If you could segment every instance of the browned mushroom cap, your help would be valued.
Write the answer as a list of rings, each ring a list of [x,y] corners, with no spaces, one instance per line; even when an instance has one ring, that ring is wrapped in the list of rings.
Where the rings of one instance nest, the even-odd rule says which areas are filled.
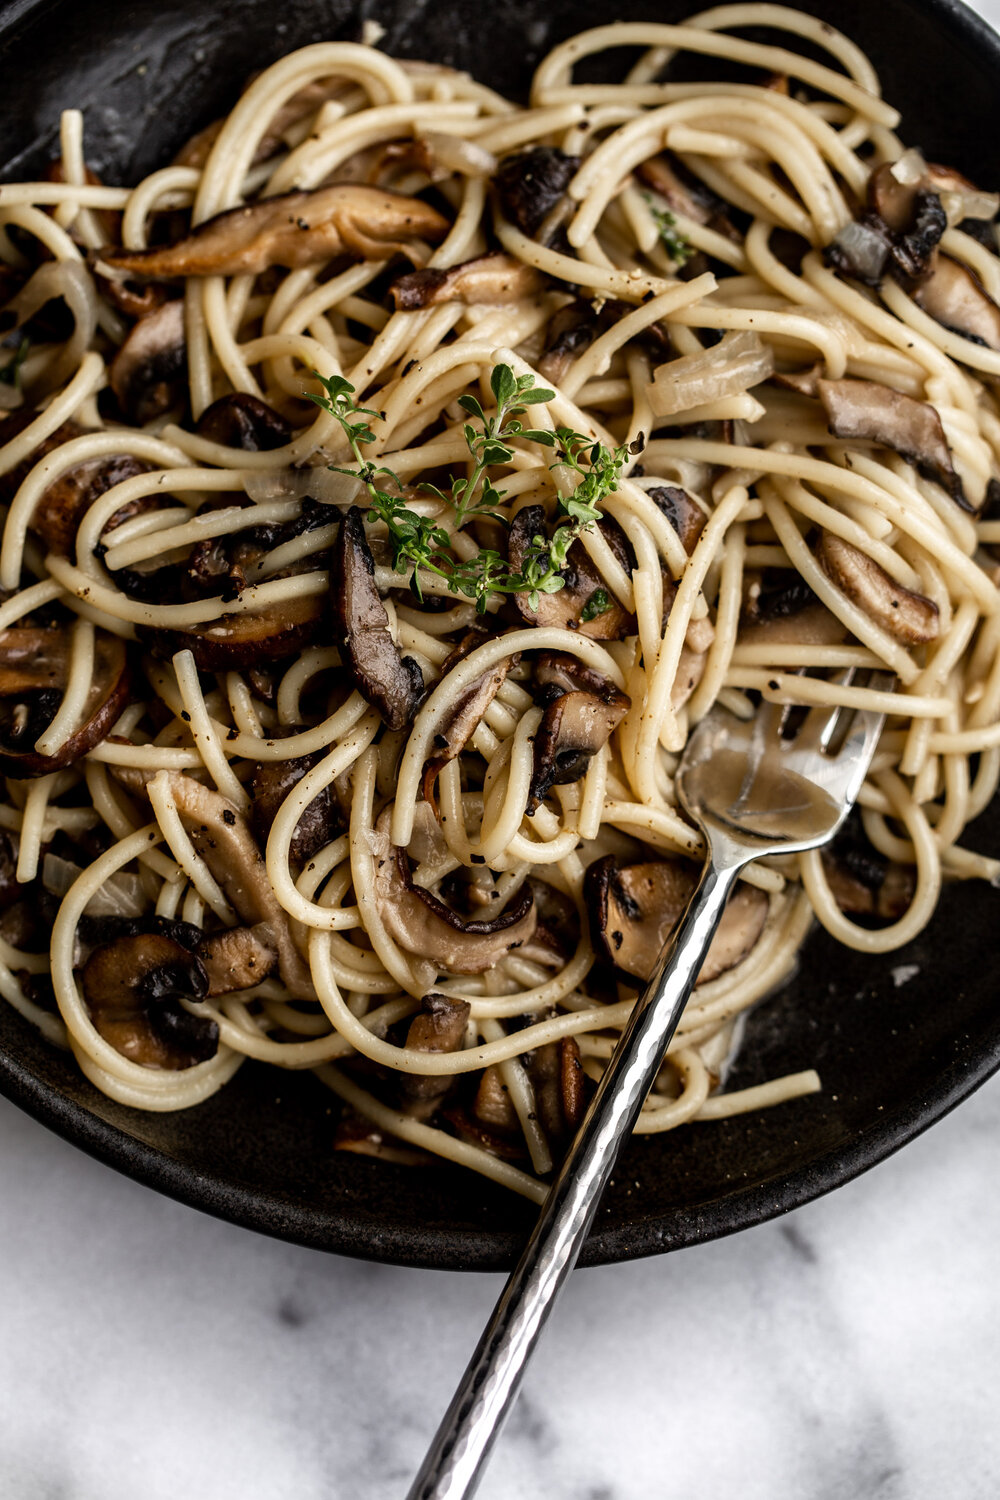
[[[193,844],[243,923],[256,929],[259,937],[266,930],[277,955],[281,976],[286,985],[301,996],[311,997],[313,992],[309,970],[293,941],[286,911],[279,904],[268,877],[262,856],[243,815],[226,797],[182,773],[159,773],[165,777],[183,825]]]
[[[605,745],[631,706],[631,698],[609,685],[600,695],[585,691],[572,691],[561,694],[547,706],[535,735],[533,750],[533,769],[527,806],[528,816],[534,814],[552,786],[574,782],[584,775],[590,758]]]
[[[579,1046],[574,1037],[564,1037],[557,1042],[549,1043],[535,1050],[525,1062],[534,1088],[538,1119],[548,1140],[557,1149],[565,1146],[579,1128],[586,1104],[586,1076],[583,1069]]]
[[[536,295],[544,289],[545,281],[539,270],[497,250],[446,269],[427,268],[414,271],[398,278],[390,288],[396,309],[409,310],[449,303],[503,305]]]
[[[643,981],[649,980],[665,943],[687,907],[697,883],[698,869],[687,860],[655,860],[620,868],[612,854],[589,866],[585,882],[585,895],[595,945],[625,974]],[[741,883],[729,901],[696,983],[705,983],[742,961],[755,945],[764,927],[768,909],[767,897],[758,889]]]
[[[437,966],[439,971],[457,974],[481,973],[495,966],[505,954],[532,938],[537,920],[531,889],[525,884],[506,910],[490,921],[464,921],[431,892],[413,884],[407,852],[391,845],[388,829],[392,809],[388,809],[380,816],[373,836],[374,890],[378,913],[390,936],[404,951]]]
[[[68,628],[20,626],[0,632],[0,772],[15,778],[35,778],[72,764],[103,740],[129,701],[131,682],[125,643],[99,627],[95,633],[94,667],[91,685],[76,728],[59,750],[51,755],[40,754],[33,747],[57,714],[66,688],[72,639]]]
[[[292,425],[266,402],[248,393],[238,391],[219,398],[203,412],[195,427],[197,435],[227,447],[251,451],[268,451],[286,445],[292,437]]]
[[[251,927],[238,927],[209,935],[200,941],[196,951],[207,976],[209,998],[253,987],[278,969],[278,956],[268,924]]]
[[[537,687],[542,689],[538,699],[547,704],[557,693],[567,693],[579,690],[601,695],[614,687],[609,679],[570,654],[545,650],[534,654],[534,679]]]
[[[258,610],[222,615],[217,621],[184,629],[139,627],[137,632],[142,640],[148,641],[154,655],[163,659],[172,658],[179,650],[190,649],[199,668],[211,672],[236,670],[283,660],[296,653],[314,637],[325,614],[324,602],[320,596],[310,595],[286,600]]]
[[[748,569],[744,576],[744,596],[739,635],[740,643],[748,645],[773,644],[839,645],[850,637],[846,627],[819,599],[801,576],[792,569],[766,569],[762,572]]]
[[[167,302],[135,324],[113,360],[109,372],[110,383],[124,414],[132,422],[143,424],[163,415],[180,400],[187,369],[187,359],[183,301],[174,300]]]
[[[987,293],[971,269],[939,253],[929,274],[913,291],[914,300],[929,316],[958,335],[1000,352],[1000,307]]]
[[[407,1048],[428,1053],[453,1053],[462,1047],[471,1008],[468,1002],[453,1000],[439,993],[430,993],[422,1002],[420,1011],[410,1023],[405,1044]],[[452,1086],[453,1079],[447,1075],[402,1074],[399,1081],[399,1090],[403,1111],[419,1119],[429,1119]]]
[[[87,460],[68,469],[43,491],[32,514],[29,528],[41,538],[48,550],[60,556],[71,556],[79,524],[92,503],[109,489],[129,478],[151,470],[152,466],[124,452]],[[59,447],[84,433],[85,429],[72,421],[63,424],[19,464],[0,477],[0,503],[10,503],[23,481],[38,462]],[[0,423],[0,447],[18,435],[39,413],[33,407],[23,407]],[[160,502],[156,497],[143,497],[118,508],[105,525],[106,532],[143,511],[156,507]]]
[[[635,309],[620,299],[592,300],[580,297],[557,310],[548,324],[544,352],[537,365],[541,377],[558,385],[565,376],[574,359],[588,348],[599,335]],[[667,324],[656,322],[649,325],[636,336],[636,341],[648,349],[657,363],[671,357],[673,351]]]
[[[867,193],[869,208],[890,231],[889,250],[892,271],[903,283],[917,280],[926,273],[936,248],[947,226],[947,218],[937,192],[932,190],[926,174],[901,181],[893,164],[883,164],[870,174]]]
[[[870,172],[867,188],[867,200],[870,209],[877,214],[893,233],[898,233],[908,228],[912,221],[919,187],[919,181],[903,182],[894,174],[892,163],[884,163]]]
[[[179,943],[163,935],[149,933],[124,937],[95,949],[81,972],[84,998],[97,1032],[120,1054],[139,1065],[179,1071],[209,1059],[217,1052],[219,1032],[216,1022],[192,1015],[180,1002],[186,998],[200,1002],[208,993],[208,978],[199,959]]]
[[[493,180],[503,213],[527,236],[534,237],[559,204],[580,164],[580,158],[569,156],[557,148],[540,146],[503,158]]]
[[[735,243],[742,243],[742,238],[728,216],[728,205],[691,174],[687,173],[677,159],[666,153],[648,159],[636,168],[636,174],[644,184],[659,194],[667,203],[670,209],[731,239]]]
[[[310,191],[293,192],[225,212],[200,224],[173,246],[134,251],[110,249],[101,253],[104,266],[143,278],[168,279],[189,276],[259,274],[274,265],[295,269],[345,254],[384,261],[398,254],[417,256],[420,241],[439,242],[449,230],[448,220],[422,200],[363,185],[340,183]]]
[[[693,552],[706,521],[705,513],[683,488],[673,485],[664,485],[646,490],[648,498],[652,500],[666,517],[679,538],[689,557]]]
[[[375,582],[373,557],[365,534],[362,511],[352,506],[342,521],[330,568],[330,592],[337,638],[345,664],[360,693],[379,712],[390,731],[402,729],[411,721],[425,689],[419,665],[411,657],[402,657],[391,636],[387,614]]]
[[[513,594],[514,603],[525,620],[532,624],[572,629],[595,640],[618,640],[635,631],[635,619],[616,602],[604,585],[581,543],[578,539],[571,544],[563,573],[564,587],[556,593],[540,593],[537,610],[531,608],[528,592]],[[541,506],[527,506],[518,512],[511,525],[508,537],[508,556],[512,568],[521,571],[534,540],[545,538],[545,513]],[[599,528],[604,532],[606,523]]]
[[[263,762],[256,765],[250,785],[252,804],[251,816],[253,832],[261,848],[265,846],[275,817],[292,789],[322,757],[323,751],[279,762]],[[346,828],[346,824],[333,788],[327,786],[307,806],[296,825],[290,844],[290,860],[297,865],[303,865],[320,849],[324,847]]]
[[[823,531],[815,553],[824,570],[834,583],[877,624],[896,639],[906,644],[920,644],[936,639],[939,632],[939,607],[928,598],[901,585],[861,550],[829,532]]]
[[[817,390],[828,417],[830,430],[836,437],[868,439],[893,449],[915,465],[925,476],[940,484],[963,509],[969,509],[960,479],[955,469],[939,414],[933,406],[875,382],[855,379],[831,380],[818,379]]]
[[[888,921],[897,921],[910,906],[915,889],[915,873],[912,867],[894,861],[882,860],[877,863],[873,860],[863,872],[854,863],[846,864],[835,851],[824,849],[822,853],[823,869],[832,895],[839,909],[847,914],[876,917]]]

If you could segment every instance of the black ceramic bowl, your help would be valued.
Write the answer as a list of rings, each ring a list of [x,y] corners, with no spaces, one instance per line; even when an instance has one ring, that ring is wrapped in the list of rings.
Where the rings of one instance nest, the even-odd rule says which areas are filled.
[[[943,1115],[1000,1066],[1000,1015],[992,966],[996,894],[978,884],[948,890],[932,926],[910,949],[883,959],[864,959],[817,933],[807,943],[796,978],[752,1015],[732,1081],[738,1087],[812,1065],[821,1071],[825,1092],[777,1108],[634,1143],[624,1155],[597,1219],[583,1262],[622,1260],[694,1243],[748,1226],[830,1190],[886,1156]],[[87,156],[110,182],[130,182],[167,160],[180,141],[228,107],[247,74],[299,45],[320,39],[357,37],[360,21],[370,16],[387,27],[382,45],[392,53],[462,66],[505,92],[523,95],[533,66],[548,46],[576,30],[611,18],[679,20],[688,12],[681,0],[624,0],[611,12],[598,0],[525,0],[484,11],[470,0],[438,0],[432,7],[406,0],[240,0],[71,0],[17,0],[0,6],[0,77],[3,81],[0,158],[6,178],[33,177],[54,153],[59,108],[74,104],[86,110]],[[128,1175],[223,1218],[290,1240],[368,1258],[435,1267],[495,1269],[507,1266],[530,1218],[525,1204],[456,1169],[408,1170],[330,1151],[335,1102],[313,1079],[247,1065],[224,1091],[186,1114],[137,1113],[100,1095],[7,1006],[0,1006],[0,1088],[41,1121]],[[1000,38],[954,0],[810,0],[809,7],[864,45],[879,68],[886,96],[903,110],[902,137],[989,187],[1000,184]],[[998,847],[1000,819],[995,808],[973,833],[978,847]],[[902,964],[917,970],[900,985]]]

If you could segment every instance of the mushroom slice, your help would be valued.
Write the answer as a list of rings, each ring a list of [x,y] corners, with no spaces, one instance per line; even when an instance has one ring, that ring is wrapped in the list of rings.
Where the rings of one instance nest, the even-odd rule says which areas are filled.
[[[131,682],[125,642],[100,628],[95,631],[94,666],[91,685],[76,728],[53,755],[40,754],[33,747],[57,714],[67,684],[72,643],[68,628],[20,626],[0,632],[0,773],[17,778],[35,778],[72,764],[103,740],[129,701]]]
[[[428,803],[434,804],[434,789],[437,778],[444,766],[457,757],[466,746],[506,678],[509,671],[519,661],[519,653],[502,659],[472,682],[455,705],[449,717],[434,736],[433,743],[436,752],[424,767],[423,796]],[[470,630],[442,665],[442,677],[472,650],[483,643],[486,637],[481,630]]]
[[[312,998],[313,989],[308,968],[293,942],[287,914],[279,903],[268,878],[262,855],[242,814],[225,796],[180,772],[161,772],[156,779],[165,778],[183,825],[194,846],[243,923],[256,929],[258,937],[266,936],[276,952],[281,976],[286,985],[301,997]]]
[[[817,391],[828,417],[830,430],[836,437],[867,439],[891,448],[916,466],[922,474],[936,482],[964,509],[970,509],[952,459],[939,414],[933,406],[875,382],[855,379],[830,380],[818,379]]]
[[[213,1057],[218,1049],[219,1031],[216,1022],[193,1015],[180,1003],[182,999],[203,1000],[208,992],[208,979],[200,958],[169,937],[153,933],[126,936],[99,947],[90,956],[81,974],[84,997],[96,1030],[114,1049],[134,1063],[158,1069],[183,1070]]]
[[[351,678],[366,700],[377,709],[389,730],[398,731],[410,723],[425,689],[422,674],[414,658],[402,657],[390,633],[387,613],[375,584],[373,557],[364,531],[363,512],[352,506],[342,521],[330,568],[330,588],[338,642]]]
[[[525,883],[507,909],[491,921],[465,921],[429,891],[413,884],[407,852],[391,845],[388,829],[391,816],[391,807],[381,814],[371,839],[375,873],[374,892],[378,914],[388,933],[402,950],[436,966],[439,972],[458,974],[482,973],[494,967],[508,952],[529,941],[535,930],[537,919],[531,888]]]
[[[227,447],[251,451],[269,451],[286,445],[292,437],[292,425],[266,402],[246,392],[235,392],[219,398],[203,412],[195,427],[197,435]]]
[[[470,305],[507,305],[538,294],[544,289],[545,279],[538,270],[502,252],[494,251],[446,269],[424,268],[403,275],[392,284],[390,290],[397,310],[410,310],[454,302]]]
[[[611,298],[601,301],[580,297],[558,309],[548,324],[544,353],[538,363],[538,371],[543,378],[558,385],[565,376],[574,359],[581,354],[605,331],[635,309],[623,300]],[[636,335],[636,342],[649,350],[656,364],[670,358],[673,350],[667,325],[656,321]]]
[[[451,1053],[461,1049],[471,1008],[467,1001],[455,1001],[442,994],[432,992],[423,999],[420,1011],[410,1023],[405,1044],[407,1048],[427,1053]],[[404,1111],[417,1119],[429,1119],[452,1086],[454,1078],[448,1075],[407,1074],[400,1075],[399,1090]]]
[[[256,766],[250,785],[252,803],[251,818],[253,832],[261,848],[265,846],[277,813],[291,791],[312,767],[318,763],[324,752],[316,752],[296,759],[261,763]],[[345,830],[346,825],[333,786],[326,786],[306,807],[296,825],[290,844],[290,862],[300,866],[305,865],[311,857]]]
[[[109,376],[110,384],[124,414],[131,422],[142,425],[164,414],[182,399],[187,370],[187,357],[183,300],[170,300],[136,322],[110,365]]]
[[[987,293],[978,279],[970,269],[949,257],[939,254],[930,273],[915,289],[912,294],[919,307],[943,326],[973,342],[1000,352],[1000,307]]]
[[[911,866],[889,860],[874,849],[865,836],[861,819],[856,813],[850,816],[836,837],[822,852],[823,869],[832,894],[839,908],[846,913],[879,918],[888,921],[898,920],[911,904],[915,889],[915,869]]]
[[[449,221],[423,200],[356,183],[339,183],[309,191],[296,191],[226,211],[200,224],[174,245],[143,250],[108,249],[100,254],[103,266],[141,278],[170,279],[190,276],[259,274],[274,265],[296,269],[347,254],[359,259],[387,260],[398,254],[419,258],[422,241],[439,242],[449,230]]]
[[[251,927],[239,927],[212,934],[200,940],[196,952],[206,972],[208,983],[207,995],[211,998],[252,987],[276,971],[278,964],[278,955],[267,923]]]
[[[191,649],[198,668],[211,672],[237,670],[280,661],[296,653],[314,637],[324,616],[324,602],[320,596],[312,595],[286,600],[257,610],[225,615],[212,623],[181,629],[138,627],[140,639],[148,641],[155,656],[166,660],[182,649]]]
[[[441,1159],[417,1148],[410,1147],[389,1133],[382,1130],[363,1117],[350,1110],[346,1110],[338,1122],[333,1137],[333,1150],[372,1158],[408,1167],[435,1166]]]
[[[563,1037],[558,1042],[548,1043],[535,1050],[526,1063],[534,1089],[538,1119],[546,1136],[555,1148],[563,1148],[575,1134],[582,1120],[586,1101],[586,1076],[583,1069],[579,1046],[574,1037]]]
[[[667,518],[689,556],[692,554],[706,522],[705,513],[684,489],[675,485],[662,485],[647,490],[646,494]]]
[[[613,685],[609,679],[570,654],[545,650],[534,655],[534,679],[536,686],[542,690],[538,695],[540,702],[549,703],[557,693],[564,694],[579,690],[600,695],[614,690]]]
[[[504,215],[526,235],[533,238],[559,204],[580,165],[580,159],[569,155],[554,147],[540,146],[503,158],[493,180]]]
[[[546,707],[534,739],[532,775],[526,812],[530,816],[534,814],[552,786],[575,782],[584,775],[590,758],[605,745],[632,705],[630,697],[610,686],[600,694],[577,690],[561,694]]]
[[[71,556],[79,523],[93,502],[109,489],[129,478],[151,470],[152,466],[125,452],[84,461],[66,470],[43,491],[32,514],[29,528],[44,541],[47,550],[61,556]],[[0,502],[9,504],[26,477],[38,462],[64,444],[84,434],[88,430],[72,421],[61,425],[19,464],[0,477]],[[23,407],[0,423],[0,448],[15,437],[40,414],[34,407]],[[105,525],[105,533],[134,516],[159,504],[155,497],[146,497],[128,503],[117,510]]]
[[[648,159],[636,168],[636,174],[643,183],[661,196],[672,211],[714,230],[736,243],[742,243],[742,237],[729,218],[726,204],[692,174],[686,173],[677,160],[666,153]]]
[[[532,624],[572,629],[595,640],[618,640],[635,631],[635,618],[624,610],[610,595],[580,541],[576,539],[569,549],[566,567],[563,571],[564,587],[556,593],[540,593],[537,610],[531,607],[528,592],[513,594],[514,603],[525,620]],[[527,506],[518,512],[511,524],[508,537],[508,555],[512,569],[521,570],[536,537],[544,544],[545,514],[542,506]],[[606,523],[601,523],[601,531],[606,533]]]
[[[848,639],[849,633],[843,623],[818,598],[802,577],[791,569],[767,569],[762,572],[748,569],[744,576],[745,592],[739,635],[740,643],[746,645],[768,644],[839,645]]]
[[[666,942],[687,907],[697,885],[698,868],[687,860],[655,860],[619,868],[614,855],[608,855],[589,867],[585,882],[585,892],[594,943],[622,973],[645,982],[650,978]],[[767,897],[758,889],[742,882],[730,899],[696,982],[705,983],[741,962],[753,948],[762,932],[768,911]]]
[[[939,633],[939,609],[933,601],[899,584],[880,566],[858,548],[829,532],[823,530],[815,553],[824,570],[834,583],[878,625],[900,642],[909,645],[921,644],[936,639]]]
[[[514,1136],[520,1132],[520,1122],[508,1088],[497,1065],[491,1065],[483,1070],[472,1106],[472,1113],[476,1121],[489,1132],[499,1132],[501,1136]]]
[[[577,950],[581,938],[579,915],[575,902],[546,881],[533,877],[527,877],[533,894],[538,919],[535,932],[530,942],[521,950],[524,957],[549,967],[562,968]]]

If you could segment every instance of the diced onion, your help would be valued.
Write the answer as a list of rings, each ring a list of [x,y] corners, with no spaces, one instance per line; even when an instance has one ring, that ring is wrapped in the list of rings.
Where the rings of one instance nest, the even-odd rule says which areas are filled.
[[[927,164],[921,152],[915,148],[909,148],[890,168],[892,175],[900,184],[908,186],[915,186],[922,182],[927,170]]]
[[[85,910],[88,915],[129,917],[143,915],[147,906],[147,898],[139,876],[121,871],[110,876],[88,901]],[[64,896],[82,872],[82,868],[70,861],[48,852],[44,857],[42,869],[42,883],[46,890],[56,897]]]
[[[1000,210],[1000,194],[983,192],[979,190],[968,191],[945,191],[941,193],[941,201],[950,225],[959,224],[967,219],[992,221]]]
[[[244,477],[244,490],[248,497],[257,504],[281,500],[304,499],[307,495],[324,504],[349,505],[356,502],[361,488],[360,481],[351,475],[337,472],[321,466],[301,469],[289,468],[248,471]]]
[[[868,284],[876,284],[881,278],[888,255],[888,248],[885,238],[869,225],[851,220],[839,231],[833,242],[851,274]]]
[[[769,377],[774,371],[774,355],[755,332],[729,332],[712,348],[659,365],[648,389],[649,403],[655,415],[667,416],[697,408],[722,398],[741,394]]]

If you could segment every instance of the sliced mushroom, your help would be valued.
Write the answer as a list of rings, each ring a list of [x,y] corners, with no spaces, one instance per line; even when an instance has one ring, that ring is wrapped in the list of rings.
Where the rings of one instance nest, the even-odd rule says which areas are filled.
[[[208,993],[208,977],[198,957],[169,937],[148,933],[124,937],[94,950],[81,973],[84,997],[96,1030],[114,1049],[132,1062],[152,1068],[182,1070],[215,1056],[220,1032],[216,1022],[193,1015],[180,1003],[183,999],[202,1001]]]
[[[689,556],[692,554],[706,522],[705,513],[684,489],[675,485],[661,485],[646,491],[647,495],[667,518]]]
[[[537,609],[532,609],[528,592],[513,594],[514,603],[525,620],[532,624],[572,629],[595,640],[618,640],[635,631],[635,618],[621,607],[606,588],[581,543],[578,539],[571,544],[563,573],[564,587],[556,593],[540,593]],[[518,512],[511,525],[508,537],[508,555],[512,569],[521,570],[534,543],[545,545],[545,513],[541,506],[527,506]],[[601,523],[602,533],[607,523]]]
[[[79,524],[92,503],[108,490],[127,479],[151,470],[152,466],[125,452],[86,460],[67,469],[43,491],[32,514],[29,527],[44,543],[48,551],[64,557],[72,555]],[[0,477],[0,502],[9,504],[26,477],[40,460],[74,438],[84,435],[85,429],[72,421],[61,425],[22,462]],[[0,423],[0,447],[18,435],[39,414],[35,408],[25,406]],[[103,529],[108,532],[132,517],[160,504],[158,498],[150,496],[134,500],[116,510]]]
[[[251,451],[269,451],[286,445],[292,437],[292,425],[266,402],[246,392],[235,392],[219,398],[203,412],[195,427],[197,435],[227,447]]]
[[[618,299],[594,300],[580,297],[556,310],[547,327],[544,351],[538,363],[539,375],[559,386],[576,356],[581,354],[604,332],[634,310],[634,306]],[[656,364],[670,358],[673,350],[667,325],[658,321],[649,325],[636,336],[636,342],[649,350]]]
[[[525,884],[505,911],[490,921],[464,921],[431,892],[413,884],[407,852],[392,845],[389,836],[391,808],[381,814],[373,834],[374,886],[378,914],[393,940],[406,952],[421,958],[441,972],[457,974],[481,973],[495,966],[506,954],[532,938],[537,920],[531,888]]]
[[[533,1086],[539,1122],[548,1140],[557,1151],[565,1147],[575,1134],[582,1120],[586,1102],[586,1075],[583,1069],[579,1046],[574,1037],[563,1037],[558,1042],[548,1043],[533,1051],[526,1063]]]
[[[504,658],[474,680],[458,700],[448,718],[434,735],[433,742],[435,753],[425,764],[423,779],[423,796],[428,803],[434,803],[436,781],[444,767],[461,753],[474,733],[503,683],[516,658]],[[477,631],[474,644],[481,644],[483,636]]]
[[[521,950],[524,957],[547,966],[561,968],[577,950],[581,937],[579,915],[575,902],[546,881],[530,876],[528,880],[535,902],[538,922],[533,937]]]
[[[313,990],[309,970],[294,943],[286,912],[280,905],[269,880],[261,853],[242,814],[226,797],[181,772],[163,772],[182,823],[196,852],[202,857],[232,907],[247,926],[255,928],[260,938],[266,933],[277,954],[281,976],[288,988],[301,997],[312,998]]]
[[[520,1122],[507,1085],[498,1066],[492,1064],[483,1070],[472,1106],[472,1113],[477,1123],[490,1132],[497,1132],[502,1136],[512,1137],[520,1133]]]
[[[945,327],[972,342],[1000,352],[1000,307],[987,293],[978,279],[970,269],[949,257],[939,254],[930,273],[913,291],[914,300],[927,314]]]
[[[533,769],[527,806],[528,815],[533,816],[552,787],[577,781],[584,775],[590,758],[605,745],[631,706],[631,698],[609,685],[605,692],[572,691],[561,694],[547,706],[535,735],[533,750]]]
[[[894,170],[896,163],[884,163],[870,173],[867,188],[867,199],[870,210],[877,214],[893,233],[897,234],[907,229],[913,221],[920,179],[904,181]]]
[[[335,1151],[370,1157],[410,1168],[416,1166],[431,1166],[439,1163],[440,1158],[405,1144],[389,1133],[384,1131],[353,1111],[347,1110],[338,1122],[335,1130],[332,1144]]]
[[[74,763],[104,739],[130,699],[131,681],[125,642],[100,628],[95,631],[93,679],[75,730],[52,756],[39,753],[33,747],[57,714],[67,685],[71,647],[70,628],[20,626],[0,632],[0,773],[17,778],[36,778]]]
[[[697,223],[710,228],[736,243],[742,243],[742,237],[728,216],[728,205],[695,176],[685,171],[678,159],[666,153],[648,159],[636,168],[636,176],[664,199],[671,210]]]
[[[801,576],[792,569],[767,569],[762,572],[748,569],[744,576],[744,596],[739,635],[740,643],[747,645],[770,644],[836,645],[844,643],[850,637],[846,627],[819,599]]]
[[[910,906],[916,887],[914,867],[886,859],[862,839],[849,835],[845,838],[840,836],[822,852],[823,869],[831,892],[839,908],[847,914],[878,918],[889,922],[898,920]]]
[[[832,581],[878,625],[904,644],[921,644],[936,639],[939,633],[939,609],[933,601],[899,584],[880,566],[858,548],[829,532],[823,531],[816,549],[817,558]]]
[[[210,998],[253,987],[278,969],[278,956],[268,924],[252,927],[237,927],[207,936],[198,943],[197,954],[206,972],[208,985],[207,994]]]
[[[184,305],[179,299],[167,302],[135,324],[111,363],[108,380],[123,412],[130,421],[142,425],[166,413],[182,399],[187,370]]]
[[[699,870],[691,862],[679,859],[649,861],[620,868],[612,854],[589,866],[585,882],[585,893],[594,944],[622,973],[645,982],[651,977],[664,945],[688,906],[697,884]],[[767,897],[758,889],[742,882],[729,901],[696,983],[704,984],[742,961],[754,947],[764,927],[768,909]]]
[[[503,214],[527,236],[534,238],[558,206],[580,165],[580,159],[566,154],[556,147],[540,146],[503,158],[493,179]]]
[[[222,615],[217,621],[184,629],[138,627],[139,638],[149,642],[154,655],[163,659],[172,658],[179,650],[190,649],[199,668],[211,672],[237,670],[280,661],[296,653],[314,637],[325,615],[324,601],[318,595],[291,598],[258,610]]]
[[[536,295],[544,289],[545,279],[538,270],[502,252],[494,251],[446,269],[423,268],[404,275],[391,284],[390,290],[397,310],[410,310],[454,302],[468,304],[505,305]]]
[[[421,242],[438,243],[449,230],[448,220],[422,200],[359,184],[341,183],[309,191],[293,192],[227,211],[201,223],[175,245],[134,251],[110,249],[102,252],[101,261],[108,268],[144,278],[160,279],[212,275],[257,275],[274,265],[295,269],[345,255],[385,261],[396,255],[419,256]]]
[[[427,1053],[451,1053],[461,1049],[471,1008],[468,1002],[452,1000],[443,994],[431,993],[423,999],[420,1011],[410,1023],[405,1044],[407,1048]],[[455,1080],[449,1075],[424,1075],[407,1073],[400,1076],[399,1090],[404,1111],[418,1119],[430,1119]]]
[[[817,392],[828,416],[830,431],[839,438],[867,439],[892,448],[913,464],[927,477],[940,484],[962,508],[969,509],[960,479],[955,469],[940,417],[935,407],[875,382],[855,379],[831,380],[818,379]]]
[[[541,703],[548,704],[559,694],[582,691],[600,695],[613,690],[613,685],[609,679],[570,654],[545,650],[534,654],[534,682],[541,691],[536,695]]]
[[[365,534],[362,510],[353,506],[344,517],[335,547],[330,572],[331,599],[337,636],[347,670],[364,698],[377,709],[389,730],[400,730],[411,722],[425,687],[420,669],[414,658],[402,657],[389,631],[388,616],[375,583],[373,557]]]
[[[256,765],[250,785],[252,804],[251,815],[252,829],[260,847],[264,848],[277,813],[291,791],[322,757],[323,751],[277,762],[263,762]],[[334,789],[327,785],[306,807],[296,825],[290,844],[289,854],[292,864],[304,866],[311,857],[346,829],[346,824]]]

